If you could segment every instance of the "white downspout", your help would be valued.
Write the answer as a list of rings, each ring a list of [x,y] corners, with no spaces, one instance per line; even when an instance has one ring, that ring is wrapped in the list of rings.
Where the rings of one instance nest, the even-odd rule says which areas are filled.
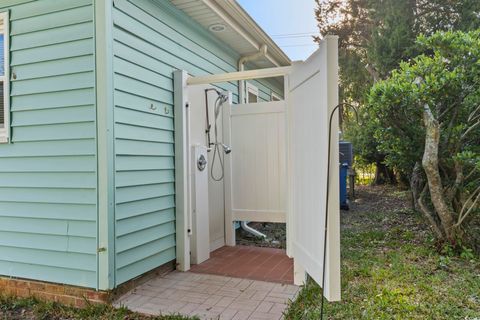
[[[268,49],[264,43],[260,48],[258,52],[249,55],[243,56],[238,60],[238,71],[244,71],[245,63],[251,61],[253,61],[266,56]],[[248,226],[247,221],[242,221],[241,224],[242,229],[258,237],[263,238],[267,238],[267,236],[259,231]],[[239,80],[239,103],[246,103],[245,94],[245,80]]]
[[[238,60],[238,71],[244,71],[245,63],[251,61],[253,61],[266,56],[268,49],[267,47],[264,43],[260,48],[258,52],[249,55],[243,56]],[[239,103],[246,103],[245,96],[245,82],[244,80],[240,80],[238,85],[239,87]]]

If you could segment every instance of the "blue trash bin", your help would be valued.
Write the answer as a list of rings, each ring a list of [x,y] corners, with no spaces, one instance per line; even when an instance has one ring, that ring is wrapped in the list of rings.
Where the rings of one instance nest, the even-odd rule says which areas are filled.
[[[349,167],[348,163],[344,163],[340,165],[340,209],[345,210],[349,210],[348,200],[347,195],[347,179],[348,167]]]

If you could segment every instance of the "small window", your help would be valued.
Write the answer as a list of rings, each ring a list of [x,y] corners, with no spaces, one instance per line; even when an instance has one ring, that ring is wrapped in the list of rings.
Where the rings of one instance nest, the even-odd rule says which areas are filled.
[[[271,101],[281,101],[282,99],[279,95],[273,92],[271,94]]]
[[[0,13],[0,143],[4,143],[9,141],[9,136],[10,132],[9,127],[10,122],[9,111],[9,18],[8,13]]]
[[[247,103],[257,103],[259,99],[258,100],[259,93],[258,88],[251,84],[252,83],[248,83],[246,84],[247,94]]]

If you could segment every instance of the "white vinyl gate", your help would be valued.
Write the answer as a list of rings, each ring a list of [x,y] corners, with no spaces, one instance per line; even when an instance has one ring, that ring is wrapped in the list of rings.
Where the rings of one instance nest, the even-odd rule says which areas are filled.
[[[286,147],[286,105],[284,101],[233,105],[225,108],[223,128],[224,134],[224,142],[232,148],[232,154],[225,156],[225,198],[226,230],[231,228],[231,221],[281,222],[285,223],[287,214],[287,194],[286,183],[287,175],[286,162],[287,158]],[[234,243],[234,238],[230,237],[227,230],[227,244]]]
[[[224,143],[232,146],[232,153],[225,156],[225,232],[227,245],[235,245],[233,222],[237,220],[287,222],[287,253],[294,258],[296,283],[306,271],[318,284],[325,284],[324,296],[331,301],[340,300],[340,227],[339,204],[338,141],[338,116],[332,118],[331,157],[328,159],[328,122],[330,114],[338,103],[338,41],[336,37],[328,37],[320,43],[320,47],[307,61],[294,63],[292,67],[265,69],[200,77],[190,77],[184,72],[179,72],[175,75],[176,85],[175,105],[176,133],[177,245],[177,262],[180,270],[188,270],[190,262],[189,258],[187,201],[184,196],[188,180],[183,168],[187,168],[187,161],[184,155],[188,153],[188,133],[185,128],[188,117],[188,86],[192,85],[283,76],[286,82],[285,91],[286,101],[231,106],[224,109],[223,135]],[[325,219],[328,210],[327,249],[324,253]],[[327,186],[327,167],[329,160],[331,169],[329,182]],[[327,187],[330,191],[327,209]],[[322,272],[325,266],[325,280]]]
[[[326,259],[325,296],[330,300],[340,300],[340,243],[339,196],[338,117],[334,117],[331,130],[332,134],[331,142],[330,159],[328,157],[328,130],[330,114],[338,103],[338,81],[337,46],[329,45],[324,41],[318,50],[304,62],[294,64],[289,77],[289,145],[290,179],[289,188],[291,217],[294,221],[290,224],[293,235],[293,255],[296,263],[302,266],[317,283],[322,284],[323,280],[325,221],[327,188],[330,188],[328,215],[329,220]],[[328,161],[330,161],[330,183],[327,187],[327,171]]]

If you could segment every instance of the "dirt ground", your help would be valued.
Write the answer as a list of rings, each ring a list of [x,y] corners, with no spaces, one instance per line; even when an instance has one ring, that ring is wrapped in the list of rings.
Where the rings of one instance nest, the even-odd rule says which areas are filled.
[[[342,230],[362,229],[374,225],[378,227],[380,225],[382,229],[388,230],[395,226],[402,225],[412,231],[425,231],[429,228],[417,218],[419,216],[413,213],[412,205],[409,192],[400,190],[392,186],[356,186],[356,198],[350,202],[350,210],[347,211],[341,210],[341,226]],[[374,219],[378,220],[382,215],[386,218],[381,221],[374,221],[370,224],[368,219]]]
[[[265,234],[268,237],[265,239],[257,237],[247,232],[240,228],[237,229],[236,233],[237,245],[248,245],[253,246],[286,249],[286,231],[285,224],[277,223],[250,223],[249,226]]]
[[[409,200],[407,192],[399,191],[394,187],[356,186],[355,195],[355,199],[350,200],[350,210],[341,210],[341,219],[342,229],[348,228],[352,228],[359,225],[364,225],[364,217],[362,213],[397,211],[410,211],[411,207],[411,201]],[[247,232],[240,228],[236,230],[237,245],[248,245],[264,247],[269,247],[285,249],[286,241],[286,233],[285,224],[277,223],[261,223],[255,222],[248,225],[264,234],[268,237],[265,239],[259,238]],[[355,223],[359,218],[361,223]],[[392,193],[397,193],[392,197]]]

